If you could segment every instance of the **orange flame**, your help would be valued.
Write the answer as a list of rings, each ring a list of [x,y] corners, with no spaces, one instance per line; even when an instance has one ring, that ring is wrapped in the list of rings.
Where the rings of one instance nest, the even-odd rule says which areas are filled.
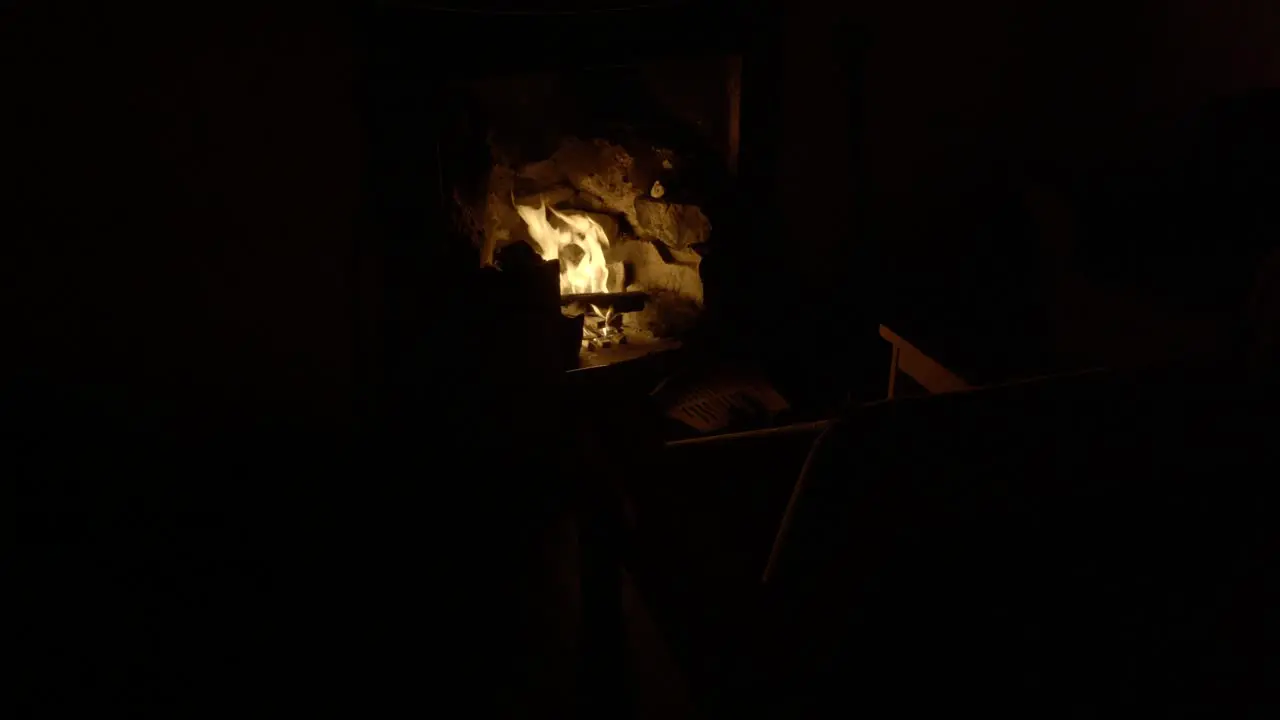
[[[516,209],[528,228],[543,260],[559,260],[561,265],[560,288],[561,295],[591,293],[603,293],[608,291],[609,272],[604,252],[610,242],[602,226],[589,216],[573,213],[562,213],[552,208],[551,213],[561,220],[567,229],[554,227],[547,217],[545,201],[540,201],[539,208],[517,205]],[[563,257],[561,252],[569,246],[576,246],[582,251],[581,258],[575,262]]]

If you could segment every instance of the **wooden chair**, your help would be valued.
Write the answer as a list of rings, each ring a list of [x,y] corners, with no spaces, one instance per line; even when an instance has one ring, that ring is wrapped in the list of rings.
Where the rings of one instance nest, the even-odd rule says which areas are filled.
[[[802,717],[974,709],[990,714],[1061,715],[1119,706],[1146,709],[1205,707],[1219,711],[1250,697],[1263,656],[1243,628],[1264,606],[1248,589],[1263,576],[1262,530],[1265,526],[1247,478],[1261,466],[1274,467],[1274,457],[1255,427],[1261,407],[1226,395],[1193,373],[1161,372],[1142,376],[1094,373],[866,406],[852,412],[817,441],[790,503],[766,572],[755,666],[744,686],[777,716]]]

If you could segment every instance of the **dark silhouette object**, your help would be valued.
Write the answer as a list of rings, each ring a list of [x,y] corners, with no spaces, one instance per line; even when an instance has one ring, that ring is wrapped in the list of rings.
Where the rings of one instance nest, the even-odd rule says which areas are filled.
[[[1095,373],[869,406],[853,411],[817,442],[792,499],[765,581],[771,620],[756,681],[770,677],[777,710],[789,717],[823,717],[865,712],[978,709],[996,715],[1072,716],[1120,706],[1146,712],[1210,710],[1225,717],[1261,698],[1264,651],[1256,629],[1264,616],[1265,536],[1261,485],[1275,473],[1275,455],[1266,438],[1272,398],[1241,396],[1192,372],[1167,371],[1140,376]]]

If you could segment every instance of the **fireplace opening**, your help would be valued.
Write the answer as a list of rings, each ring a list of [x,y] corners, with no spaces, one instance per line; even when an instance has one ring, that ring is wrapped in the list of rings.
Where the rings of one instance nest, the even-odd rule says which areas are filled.
[[[379,227],[391,262],[385,264],[389,403],[426,382],[418,359],[427,354],[459,372],[506,378],[513,364],[504,346],[509,333],[513,348],[543,342],[537,362],[563,371],[616,365],[616,372],[576,374],[573,381],[609,383],[618,378],[665,389],[657,404],[679,408],[706,402],[698,433],[784,421],[775,408],[788,404],[790,417],[819,417],[844,395],[825,378],[838,375],[845,305],[798,270],[838,262],[838,240],[796,230],[795,215],[822,212],[804,192],[782,193],[781,164],[787,145],[782,120],[777,25],[769,8],[725,8],[695,1],[598,12],[471,13],[409,7],[383,12],[370,35],[370,137],[375,149]],[[827,184],[834,170],[812,173],[815,186]],[[766,385],[777,389],[758,399],[749,389]],[[492,326],[477,328],[471,318],[481,316]]]
[[[706,304],[701,263],[717,238],[716,224],[727,215],[737,154],[740,57],[711,55],[543,72],[510,72],[455,76],[449,88],[452,115],[440,144],[440,182],[457,232],[469,238],[477,265],[502,272],[554,274],[556,278],[538,286],[556,291],[564,318],[579,328],[579,366],[604,365],[675,347],[698,325]]]

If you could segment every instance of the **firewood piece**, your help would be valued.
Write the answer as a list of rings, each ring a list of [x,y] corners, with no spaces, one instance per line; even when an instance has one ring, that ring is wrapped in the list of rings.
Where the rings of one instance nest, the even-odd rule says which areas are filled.
[[[663,243],[646,241],[620,242],[615,249],[611,259],[622,262],[634,271],[630,287],[649,292],[665,290],[686,298],[700,306],[703,301],[703,289],[699,271],[701,257],[691,251],[671,249],[668,255],[677,262],[667,263],[657,248]]]
[[[635,199],[636,228],[641,234],[656,237],[669,247],[680,249],[708,241],[711,230],[711,224],[698,206],[667,203],[651,198],[642,196]]]
[[[562,307],[577,303],[585,309],[591,305],[595,305],[602,310],[610,309],[619,313],[636,311],[643,308],[648,296],[643,292],[625,292],[621,293],[591,293],[562,295],[560,299]]]
[[[622,147],[600,140],[589,142],[573,138],[564,141],[553,157],[556,167],[566,175],[570,184],[582,192],[599,198],[608,211],[624,215],[634,225],[635,215],[634,200],[642,193],[628,179],[634,159]]]
[[[532,207],[538,207],[540,203],[549,206],[556,206],[573,198],[577,192],[574,188],[564,185],[560,185],[516,197],[514,204]]]
[[[521,167],[516,175],[522,185],[531,184],[541,190],[553,187],[562,184],[566,179],[564,172],[552,158],[528,164]]]

